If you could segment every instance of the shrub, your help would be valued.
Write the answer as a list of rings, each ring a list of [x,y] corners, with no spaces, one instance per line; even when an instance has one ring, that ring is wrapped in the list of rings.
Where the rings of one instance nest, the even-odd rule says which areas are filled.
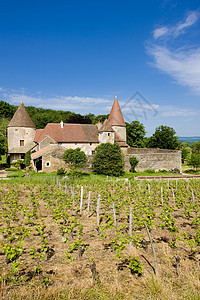
[[[25,156],[25,158],[24,162],[26,167],[30,166],[31,157],[31,153],[32,152],[28,151]]]
[[[65,169],[63,168],[61,168],[57,170],[57,174],[58,176],[62,176],[65,175]]]
[[[135,172],[135,167],[138,165],[139,161],[136,157],[132,156],[134,157],[130,157],[129,159],[129,163],[130,161],[131,167],[130,172]]]
[[[81,150],[80,148],[75,148],[77,149],[68,149],[64,152],[63,157],[64,161],[67,163],[70,168],[71,169],[82,168],[86,164],[87,158],[86,154],[82,151]]]
[[[123,168],[124,166],[124,161],[120,146],[117,144],[105,143],[103,143],[96,147],[95,152],[92,163],[92,170],[98,174],[103,174],[108,175],[119,176],[123,174],[124,172]]]

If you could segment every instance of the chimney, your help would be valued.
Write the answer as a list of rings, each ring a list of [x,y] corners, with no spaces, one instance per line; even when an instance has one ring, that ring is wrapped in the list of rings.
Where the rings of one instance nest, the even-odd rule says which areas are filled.
[[[62,129],[64,125],[62,119],[60,123],[61,127]]]

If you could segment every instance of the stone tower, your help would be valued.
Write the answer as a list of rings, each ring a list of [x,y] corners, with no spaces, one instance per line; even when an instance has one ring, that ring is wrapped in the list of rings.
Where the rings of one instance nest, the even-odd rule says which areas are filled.
[[[121,110],[118,101],[116,96],[109,116],[108,120],[112,127],[115,131],[122,139],[125,143],[126,141],[126,126]]]
[[[12,153],[25,154],[26,152],[25,150],[29,148],[28,145],[33,142],[36,130],[36,128],[23,103],[21,103],[10,122],[8,125],[8,153]],[[19,150],[21,149],[22,151]]]

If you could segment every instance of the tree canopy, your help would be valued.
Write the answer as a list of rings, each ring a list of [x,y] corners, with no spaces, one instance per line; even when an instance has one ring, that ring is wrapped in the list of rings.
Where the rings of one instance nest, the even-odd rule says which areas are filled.
[[[170,149],[176,149],[179,145],[178,138],[175,131],[172,127],[162,125],[158,127],[157,127],[154,134],[150,137],[148,142],[148,146],[153,148]]]
[[[120,146],[117,144],[105,143],[103,143],[96,147],[95,152],[92,163],[92,167],[93,171],[99,174],[111,175],[115,176],[119,176],[123,174],[124,161]]]
[[[126,123],[127,137],[127,143],[132,147],[145,147],[145,142],[144,138],[146,133],[144,125],[138,121],[133,121],[129,124],[130,123]]]
[[[81,150],[80,148],[75,148],[77,149],[68,149],[64,152],[63,157],[64,161],[67,163],[71,170],[72,169],[76,169],[84,167],[85,163],[86,165],[87,158],[86,154],[82,151]]]

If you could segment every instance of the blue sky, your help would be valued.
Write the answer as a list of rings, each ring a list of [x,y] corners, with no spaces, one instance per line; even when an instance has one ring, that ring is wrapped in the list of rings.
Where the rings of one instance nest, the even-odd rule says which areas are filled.
[[[154,132],[156,127],[160,125],[165,125],[173,127],[179,136],[200,136],[200,2],[195,0],[191,1],[183,0],[169,0],[137,1],[131,0],[117,1],[101,0],[97,1],[41,0],[19,1],[0,0],[0,99],[16,105],[23,101],[25,105],[47,108],[69,110],[83,114],[92,113],[96,115],[109,113],[115,96],[117,96],[125,118],[129,122],[136,119],[144,124],[149,136]]]

